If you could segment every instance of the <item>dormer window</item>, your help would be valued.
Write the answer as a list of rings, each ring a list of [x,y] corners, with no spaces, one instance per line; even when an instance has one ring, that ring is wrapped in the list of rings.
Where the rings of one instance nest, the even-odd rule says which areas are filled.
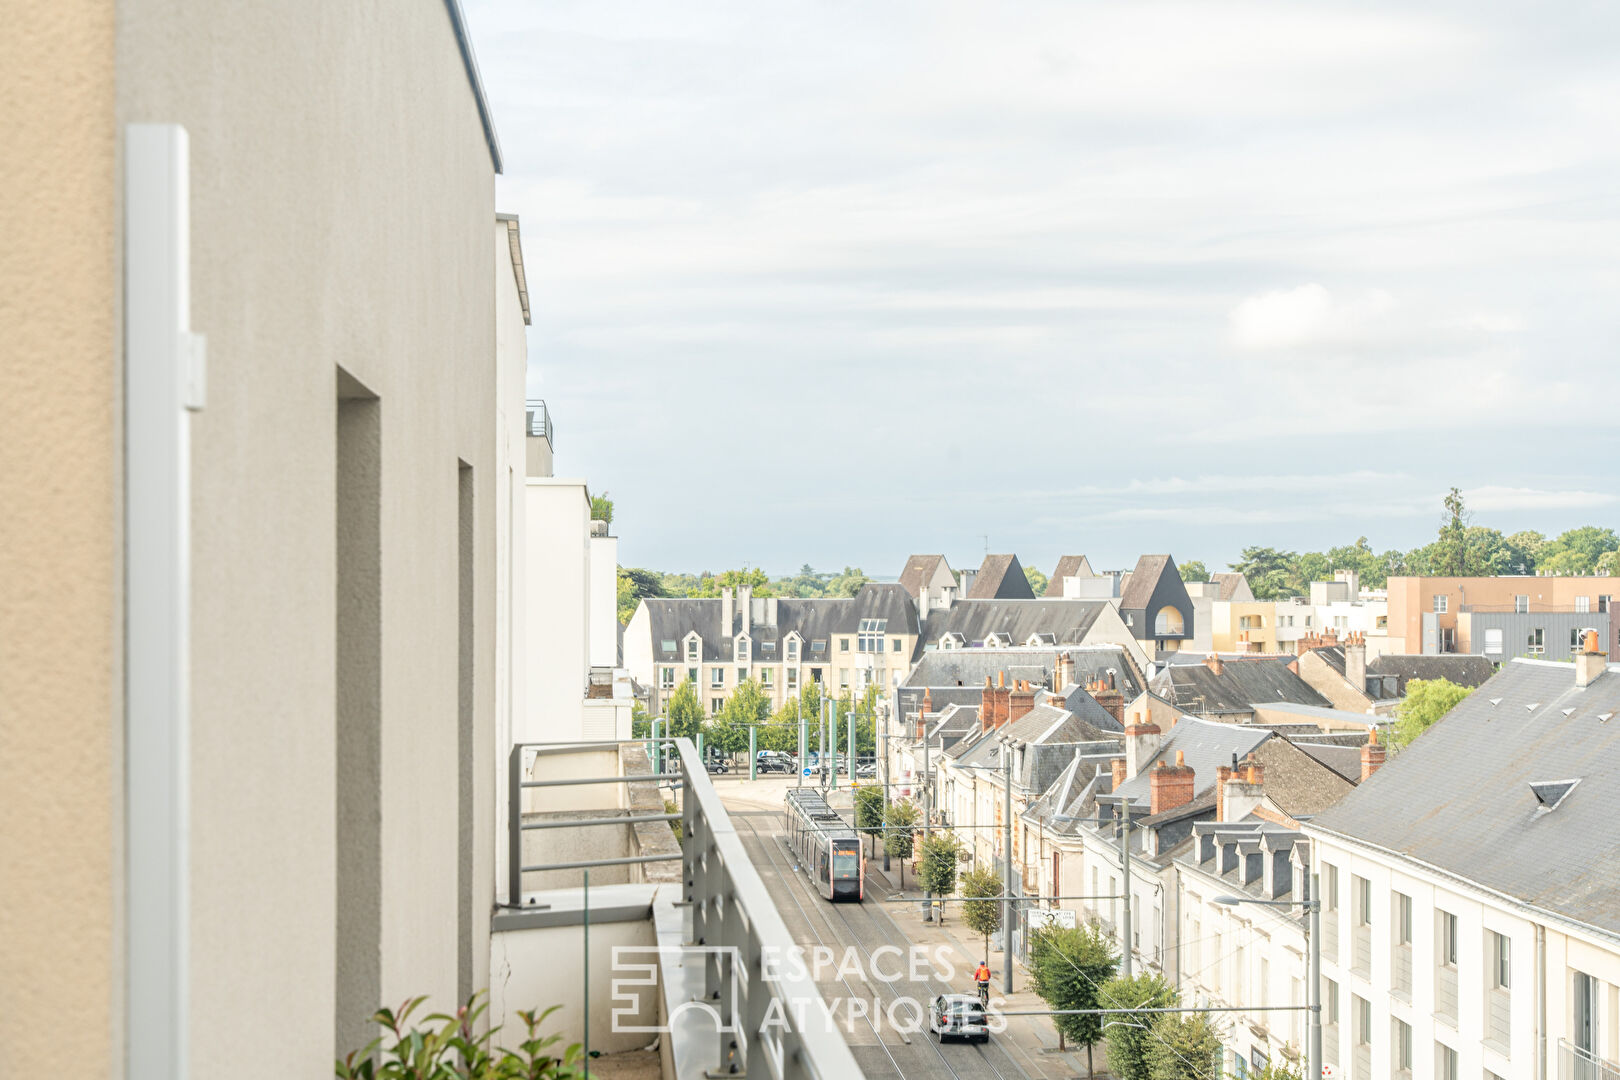
[[[747,664],[749,661],[750,639],[745,635],[739,635],[735,641],[735,659],[738,664]]]
[[[858,624],[857,649],[861,653],[879,652],[883,650],[883,636],[886,630],[887,619],[861,619]]]
[[[1578,778],[1553,781],[1531,781],[1530,786],[1538,802],[1538,809],[1549,811],[1555,810],[1579,782]]]
[[[996,632],[987,636],[984,643],[985,647],[990,648],[1006,648],[1011,646],[1011,640],[1010,635],[1000,632]]]
[[[948,650],[957,649],[963,647],[965,643],[965,638],[959,633],[953,631],[942,635],[938,643],[938,647],[943,650]]]
[[[688,638],[686,645],[686,658],[688,663],[695,663],[699,661],[700,657],[700,639],[695,636]]]
[[[799,644],[798,640],[794,638],[790,638],[786,644],[786,661],[793,664],[799,660]]]

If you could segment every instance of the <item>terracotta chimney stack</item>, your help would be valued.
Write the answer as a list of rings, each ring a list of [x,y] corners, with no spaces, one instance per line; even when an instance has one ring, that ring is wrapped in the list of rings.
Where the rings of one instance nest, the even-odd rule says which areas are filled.
[[[1379,743],[1377,729],[1372,727],[1369,731],[1369,741],[1362,747],[1360,758],[1361,763],[1360,776],[1360,781],[1364,782],[1385,763],[1386,757],[1385,747]]]
[[[1008,692],[1006,722],[1010,723],[1021,718],[1033,709],[1035,695],[1030,683],[1026,681],[1016,681],[1014,690]]]
[[[1124,758],[1115,758],[1111,760],[1112,784],[1111,791],[1118,791],[1126,779],[1126,762]]]
[[[1220,657],[1214,653],[1209,653],[1205,659],[1205,666],[1213,673],[1218,676],[1222,674],[1224,665]]]
[[[1587,630],[1583,638],[1581,651],[1574,656],[1576,687],[1586,687],[1603,674],[1607,666],[1607,657],[1599,650],[1599,634],[1594,630]]]
[[[1160,749],[1162,730],[1150,721],[1144,724],[1133,723],[1125,728],[1126,773],[1130,777],[1136,776]]]
[[[1149,771],[1150,795],[1150,813],[1155,814],[1180,808],[1192,802],[1195,792],[1195,771],[1185,764],[1183,751],[1177,750],[1175,766],[1170,765],[1161,759],[1157,767]]]

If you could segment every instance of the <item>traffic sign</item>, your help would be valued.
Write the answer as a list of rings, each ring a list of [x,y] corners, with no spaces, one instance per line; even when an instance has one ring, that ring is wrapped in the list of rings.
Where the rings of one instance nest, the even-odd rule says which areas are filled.
[[[802,770],[802,775],[809,778],[812,774],[812,769],[807,767]]]

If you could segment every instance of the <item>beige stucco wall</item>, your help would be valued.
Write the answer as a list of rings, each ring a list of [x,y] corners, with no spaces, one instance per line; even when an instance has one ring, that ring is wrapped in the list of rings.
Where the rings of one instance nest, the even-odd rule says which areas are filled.
[[[336,373],[340,365],[378,397],[380,412],[380,866],[380,986],[384,1002],[424,993],[447,1007],[458,986],[458,461],[474,466],[476,781],[491,800],[494,411],[493,170],[470,84],[444,3],[425,0],[379,6],[291,0],[271,5],[122,0],[118,41],[119,120],[182,123],[191,135],[192,326],[209,338],[208,408],[194,419],[192,1033],[194,1076],[271,1077],[328,1075],[334,1048],[335,786],[364,779],[336,775],[334,702]],[[491,874],[492,844],[476,845],[475,874]],[[485,913],[473,956],[488,956]]]
[[[0,43],[0,110],[6,132],[0,166],[0,547],[0,1077],[60,1075],[68,1053],[74,1077],[113,1076],[121,1029],[113,1018],[122,951],[115,920],[121,830],[120,643],[118,632],[119,529],[114,480],[118,473],[117,278],[113,59],[115,10],[111,0],[63,0],[46,4],[8,4]]]

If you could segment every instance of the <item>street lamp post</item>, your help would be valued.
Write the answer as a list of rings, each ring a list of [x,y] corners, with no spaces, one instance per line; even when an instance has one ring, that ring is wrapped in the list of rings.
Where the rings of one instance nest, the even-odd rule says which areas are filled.
[[[1320,988],[1321,980],[1320,912],[1321,902],[1316,892],[1318,886],[1316,874],[1311,874],[1312,896],[1304,901],[1274,901],[1227,895],[1213,897],[1214,902],[1226,906],[1245,904],[1275,907],[1302,907],[1307,915],[1309,988],[1307,1010],[1310,1014],[1307,1042],[1307,1080],[1320,1080],[1322,1073],[1322,1044]]]

